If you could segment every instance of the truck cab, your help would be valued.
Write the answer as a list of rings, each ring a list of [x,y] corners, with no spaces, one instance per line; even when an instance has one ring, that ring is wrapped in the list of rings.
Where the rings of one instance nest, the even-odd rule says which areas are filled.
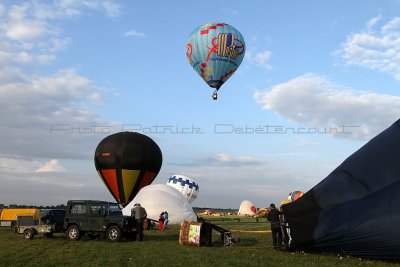
[[[110,202],[93,200],[70,200],[68,202],[63,226],[66,232],[67,238],[72,241],[79,240],[82,236],[86,234],[90,237],[101,235],[105,235],[106,238],[111,241],[119,241],[124,236],[133,239],[136,235],[136,222],[133,217],[123,215],[119,204]]]

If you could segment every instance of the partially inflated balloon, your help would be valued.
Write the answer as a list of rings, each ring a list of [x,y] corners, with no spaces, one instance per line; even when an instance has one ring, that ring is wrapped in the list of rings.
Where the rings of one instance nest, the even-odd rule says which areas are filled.
[[[245,52],[245,43],[242,34],[235,28],[225,23],[208,23],[195,29],[190,36],[186,48],[186,54],[189,62],[193,68],[203,79],[209,86],[218,90],[231,76],[237,69],[243,60]],[[215,93],[215,100],[216,98],[216,91]]]
[[[303,192],[299,191],[294,191],[290,193],[289,192],[288,199],[289,201],[290,199],[290,202],[296,201],[298,199],[302,196],[303,196]]]
[[[109,136],[103,139],[98,145],[95,152],[94,159],[95,164],[98,174],[110,192],[119,204],[125,206],[133,199],[141,188],[150,184],[156,177],[162,165],[162,154],[158,145],[150,138],[142,134],[131,132],[121,132]]]
[[[190,203],[191,203],[197,198],[199,191],[199,187],[198,183],[193,180],[193,179],[183,175],[172,175],[168,180],[167,185],[171,186],[178,190],[188,201]]]
[[[291,242],[290,246],[299,250],[316,251],[347,254],[360,257],[400,261],[400,215],[399,211],[400,201],[399,195],[400,189],[400,119],[390,127],[375,137],[344,161],[324,179],[296,201],[283,206],[285,218],[290,228]]]
[[[280,207],[282,207],[282,206],[287,204],[291,202],[289,199],[285,199],[280,202]]]

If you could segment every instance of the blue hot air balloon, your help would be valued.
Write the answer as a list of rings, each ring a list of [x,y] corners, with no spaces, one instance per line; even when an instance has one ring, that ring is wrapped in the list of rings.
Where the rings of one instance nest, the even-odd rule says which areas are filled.
[[[245,52],[245,43],[242,34],[235,28],[225,23],[208,23],[197,28],[192,32],[186,46],[186,54],[189,62],[193,68],[203,79],[210,87],[215,88],[213,99],[217,100],[217,91],[232,75],[237,69],[243,60]]]

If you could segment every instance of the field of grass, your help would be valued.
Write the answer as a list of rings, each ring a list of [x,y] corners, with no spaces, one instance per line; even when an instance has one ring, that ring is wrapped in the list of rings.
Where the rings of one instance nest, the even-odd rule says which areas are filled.
[[[39,235],[32,240],[25,240],[21,235],[15,234],[7,227],[0,228],[0,266],[146,266],[290,266],[400,266],[400,264],[356,258],[345,256],[313,254],[298,252],[275,251],[272,247],[271,234],[267,232],[251,232],[251,230],[269,230],[269,225],[263,218],[256,222],[254,218],[242,218],[239,222],[232,217],[226,217],[223,222],[220,217],[217,222],[210,218],[211,222],[230,230],[234,237],[240,238],[240,242],[228,247],[215,246],[211,247],[195,247],[183,246],[179,244],[179,226],[172,226],[165,232],[154,230],[145,231],[145,240],[141,242],[123,240],[117,243],[113,243],[100,239],[91,240],[85,237],[76,242],[68,241],[64,234],[55,234],[53,238],[46,239]]]

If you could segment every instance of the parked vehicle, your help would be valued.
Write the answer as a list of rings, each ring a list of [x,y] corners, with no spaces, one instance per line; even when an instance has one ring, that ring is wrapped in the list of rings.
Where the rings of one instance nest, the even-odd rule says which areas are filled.
[[[34,235],[43,234],[44,237],[49,238],[53,237],[53,234],[56,233],[64,232],[63,225],[65,215],[66,211],[61,209],[52,209],[46,211],[45,215],[40,218],[40,220],[33,220],[31,216],[25,216],[17,215],[17,224],[15,227],[15,232],[19,234],[23,234],[25,239],[33,239]]]
[[[68,240],[74,241],[78,240],[85,234],[90,237],[95,237],[101,235],[105,236],[109,241],[119,241],[123,236],[134,239],[136,235],[136,222],[133,217],[123,215],[121,210],[119,204],[105,201],[83,200],[70,200],[67,204],[66,214],[65,215],[63,228],[65,229]]]
[[[63,230],[63,225],[66,212],[66,210],[64,209],[51,209],[46,211],[45,215],[40,218],[41,222],[42,222],[47,225],[51,225],[53,232],[62,232]]]

